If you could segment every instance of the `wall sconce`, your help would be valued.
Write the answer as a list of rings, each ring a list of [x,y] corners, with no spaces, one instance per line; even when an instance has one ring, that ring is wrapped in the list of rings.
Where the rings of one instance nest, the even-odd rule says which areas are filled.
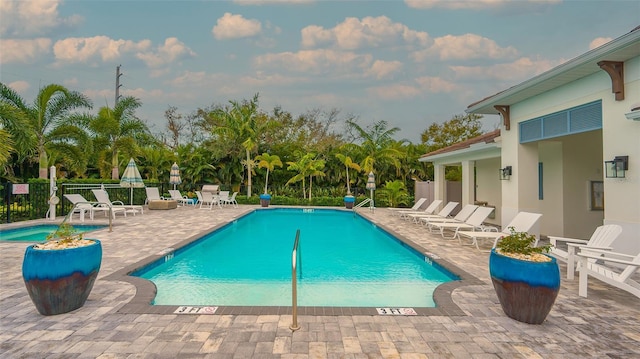
[[[604,161],[605,167],[605,174],[606,178],[625,178],[625,171],[628,170],[628,156],[615,156],[613,160],[609,161]]]
[[[500,180],[509,180],[511,175],[512,175],[512,166],[506,166],[506,167],[499,169],[500,175]]]

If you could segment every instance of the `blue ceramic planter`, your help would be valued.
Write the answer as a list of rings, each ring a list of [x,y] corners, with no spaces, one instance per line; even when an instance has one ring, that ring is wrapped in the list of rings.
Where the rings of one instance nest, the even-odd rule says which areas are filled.
[[[348,195],[344,197],[344,199],[345,207],[348,209],[352,209],[355,201],[355,197],[350,195]]]
[[[513,319],[530,324],[541,324],[549,313],[554,303],[560,288],[560,274],[559,267],[555,258],[548,262],[537,262],[525,261],[497,254],[493,248],[490,255],[489,266],[492,282],[501,305],[506,315]]]
[[[28,292],[39,313],[46,315],[54,315],[69,312],[83,306],[92,288],[101,266],[102,248],[99,240],[95,240],[94,244],[82,247],[57,250],[46,250],[36,249],[31,246],[27,247],[23,261],[22,274]]]
[[[262,194],[258,197],[260,198],[261,206],[264,207],[268,207],[270,203],[271,197],[271,195],[267,194]]]

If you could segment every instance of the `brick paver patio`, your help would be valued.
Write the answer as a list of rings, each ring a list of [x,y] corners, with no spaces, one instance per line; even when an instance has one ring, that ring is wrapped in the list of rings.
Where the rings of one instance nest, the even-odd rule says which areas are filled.
[[[384,316],[360,313],[357,309],[329,315],[301,315],[297,320],[302,329],[293,332],[289,329],[292,319],[290,312],[271,314],[267,311],[246,314],[233,308],[210,315],[179,315],[167,310],[164,315],[146,303],[136,302],[146,293],[137,293],[135,284],[122,280],[122,271],[185,240],[236,218],[257,207],[242,206],[235,208],[204,210],[187,206],[165,211],[145,211],[144,215],[116,219],[113,231],[101,230],[91,236],[103,240],[103,261],[100,275],[85,306],[71,313],[48,317],[39,315],[30,300],[21,277],[21,264],[26,244],[0,242],[0,358],[589,358],[640,358],[640,299],[596,280],[590,280],[588,299],[577,296],[577,278],[569,282],[563,278],[561,290],[553,310],[542,325],[529,325],[514,321],[503,314],[491,284],[488,271],[488,253],[431,235],[424,228],[390,216],[387,210],[379,209],[372,213],[365,209],[358,212],[401,237],[412,241],[447,264],[464,272],[462,282],[440,288],[436,299],[441,298],[442,306],[418,316]],[[143,284],[139,292],[148,291]]]

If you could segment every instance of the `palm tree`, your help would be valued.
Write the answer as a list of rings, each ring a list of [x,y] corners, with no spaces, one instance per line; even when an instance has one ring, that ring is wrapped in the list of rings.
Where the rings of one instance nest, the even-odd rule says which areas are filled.
[[[403,181],[397,180],[392,181],[386,181],[386,182],[382,191],[388,202],[389,207],[398,207],[399,204],[407,204],[407,190],[405,185]]]
[[[286,183],[287,185],[295,182],[302,181],[303,189],[303,197],[307,198],[305,186],[305,182],[307,175],[309,178],[309,199],[311,199],[312,181],[314,176],[325,176],[323,170],[325,166],[325,161],[320,159],[316,159],[314,153],[307,153],[296,162],[287,162],[289,170],[297,171],[299,173],[293,177]]]
[[[47,151],[49,146],[57,139],[62,144],[73,138],[78,132],[78,128],[68,121],[74,110],[81,108],[92,108],[92,104],[88,98],[79,92],[71,91],[61,85],[53,84],[46,86],[39,91],[33,105],[29,106],[17,93],[7,86],[0,83],[0,101],[13,107],[22,113],[35,137],[35,153],[39,160],[39,178],[47,178],[47,171],[49,163]]]
[[[150,133],[146,124],[135,116],[135,110],[142,105],[140,100],[134,97],[128,96],[119,100],[112,110],[107,106],[100,108],[98,116],[93,119],[90,124],[90,128],[96,135],[96,143],[104,148],[105,152],[102,157],[105,160],[111,159],[111,178],[115,180],[119,179],[119,155],[121,151],[126,152],[126,158],[134,157],[138,149],[138,142]]]
[[[402,152],[396,148],[396,142],[391,136],[401,129],[397,127],[387,129],[388,123],[383,120],[376,123],[366,129],[364,129],[352,120],[347,120],[347,126],[356,132],[356,137],[362,141],[361,145],[352,144],[346,148],[352,149],[360,153],[363,159],[360,164],[365,173],[374,172],[374,167],[392,164],[396,169],[400,168],[400,163],[398,159],[402,156]],[[376,172],[383,173],[381,170]]]
[[[251,158],[251,154],[257,150],[259,137],[267,124],[266,117],[259,114],[258,109],[258,94],[256,94],[252,100],[240,102],[234,101],[230,101],[231,107],[215,109],[212,114],[214,118],[218,118],[221,121],[220,126],[214,128],[213,132],[221,137],[222,142],[232,146],[236,143],[240,143],[244,151],[245,158],[242,162],[247,170],[247,197],[251,197],[252,193],[252,178],[254,163]]]
[[[347,191],[347,195],[351,195],[350,186],[349,172],[349,168],[351,168],[359,172],[361,171],[361,167],[348,156],[339,153],[335,155],[345,167],[346,171]]]
[[[256,156],[255,160],[258,161],[258,168],[266,168],[267,170],[265,182],[265,187],[264,194],[267,194],[269,174],[269,172],[274,170],[275,166],[282,167],[283,165],[278,155],[271,155],[267,153],[263,153],[262,155]]]

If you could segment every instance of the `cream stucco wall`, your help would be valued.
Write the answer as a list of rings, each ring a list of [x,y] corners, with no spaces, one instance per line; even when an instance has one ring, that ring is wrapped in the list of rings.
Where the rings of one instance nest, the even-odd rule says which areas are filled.
[[[500,225],[502,196],[501,193],[501,182],[499,178],[500,158],[490,158],[476,161],[476,200],[488,202],[488,206],[496,206],[494,218],[490,218],[485,222],[493,224]]]
[[[597,214],[585,209],[585,192],[588,188],[588,180],[603,177],[604,166],[603,161],[618,155],[629,155],[629,169],[625,179],[604,179],[605,202],[604,223],[616,223],[623,226],[623,233],[613,245],[615,249],[634,254],[640,252],[640,121],[627,120],[624,114],[630,111],[632,104],[640,102],[640,56],[625,62],[625,101],[616,101],[611,90],[611,80],[608,74],[602,71],[510,106],[511,127],[509,131],[502,129],[502,166],[512,165],[514,173],[510,181],[502,181],[502,195],[503,201],[502,220],[505,224],[519,211],[538,211],[543,214],[541,225],[542,231],[555,231],[561,229],[557,219],[558,210],[546,201],[542,203],[537,200],[537,164],[541,155],[547,159],[553,151],[549,148],[539,149],[537,143],[519,144],[519,123],[531,119],[595,101],[602,101],[603,125],[600,142],[590,136],[599,136],[600,131],[594,131],[583,139],[577,137],[575,141],[569,136],[555,139],[562,142],[562,158],[550,162],[552,168],[557,167],[559,161],[564,166],[563,179],[556,180],[545,175],[545,187],[557,193],[562,191],[561,204],[565,235],[574,234],[589,237],[587,229],[597,225],[599,221]],[[584,221],[589,222],[589,226],[580,227]]]

